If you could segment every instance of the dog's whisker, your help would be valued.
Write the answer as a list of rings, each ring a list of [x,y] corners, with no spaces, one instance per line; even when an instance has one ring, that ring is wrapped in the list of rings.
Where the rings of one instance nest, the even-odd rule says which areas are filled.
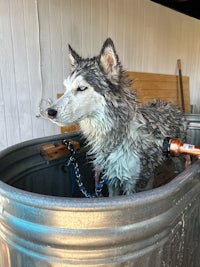
[[[41,98],[41,99],[38,106],[38,114],[36,116],[37,118],[41,117],[45,119],[49,119],[47,115],[47,111],[46,113],[47,108],[51,106],[53,102],[50,98],[46,99]]]

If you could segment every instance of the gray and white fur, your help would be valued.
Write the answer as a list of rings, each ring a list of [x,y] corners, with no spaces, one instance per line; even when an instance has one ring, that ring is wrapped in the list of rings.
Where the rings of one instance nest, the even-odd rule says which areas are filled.
[[[179,108],[170,103],[159,100],[155,100],[154,102],[142,105],[137,105],[136,93],[131,87],[131,83],[121,65],[112,40],[108,38],[103,45],[99,55],[92,58],[81,58],[69,45],[69,55],[72,67],[72,72],[64,82],[66,89],[64,95],[55,102],[47,111],[49,119],[62,126],[80,122],[80,127],[89,145],[90,149],[89,153],[94,155],[94,164],[98,166],[104,177],[109,180],[109,196],[114,196],[121,193],[129,195],[137,191],[136,186],[139,180],[149,181],[153,176],[154,170],[164,159],[162,152],[163,139],[168,136],[185,140],[185,134],[186,130],[183,115]]]

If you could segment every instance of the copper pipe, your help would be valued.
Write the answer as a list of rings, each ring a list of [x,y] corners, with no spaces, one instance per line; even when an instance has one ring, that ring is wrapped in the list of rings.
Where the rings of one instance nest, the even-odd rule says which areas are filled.
[[[179,156],[181,153],[196,156],[199,158],[200,158],[200,146],[198,146],[190,144],[182,143],[183,142],[179,139],[171,139],[170,144],[170,154],[173,156]]]

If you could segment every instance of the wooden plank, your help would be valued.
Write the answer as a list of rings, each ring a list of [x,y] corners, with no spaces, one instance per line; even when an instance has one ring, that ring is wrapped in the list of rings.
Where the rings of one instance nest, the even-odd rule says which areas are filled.
[[[70,154],[70,152],[66,146],[65,144],[59,145],[60,146],[56,146],[53,144],[46,144],[41,146],[41,154],[45,159],[49,161],[54,160],[55,160],[61,157],[65,157]],[[71,144],[72,144],[75,151],[77,151],[80,147],[80,143],[76,141],[70,140]]]
[[[79,131],[80,129],[80,127],[78,123],[77,124],[73,124],[69,126],[61,127],[61,133],[72,132]]]
[[[177,105],[181,108],[181,97],[180,93],[179,80],[177,75],[161,74],[154,73],[132,72],[127,72],[130,79],[133,80],[132,88],[137,91],[138,102],[147,102],[152,100],[156,98],[164,100],[169,101]],[[185,112],[190,114],[190,104],[189,81],[189,76],[182,76],[183,82],[184,95],[185,105]]]

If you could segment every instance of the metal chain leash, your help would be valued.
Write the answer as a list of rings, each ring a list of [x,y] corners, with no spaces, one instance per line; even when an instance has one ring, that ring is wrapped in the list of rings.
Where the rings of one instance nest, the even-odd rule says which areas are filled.
[[[63,139],[63,144],[66,145],[67,149],[70,151],[70,155],[66,163],[66,166],[70,166],[71,165],[73,166],[75,175],[76,181],[80,190],[85,197],[88,198],[92,198],[99,197],[101,193],[103,186],[107,181],[105,179],[101,178],[99,182],[96,186],[95,189],[95,193],[90,193],[88,192],[83,184],[79,168],[75,158],[75,151],[72,143],[69,141],[65,139],[64,141]]]

